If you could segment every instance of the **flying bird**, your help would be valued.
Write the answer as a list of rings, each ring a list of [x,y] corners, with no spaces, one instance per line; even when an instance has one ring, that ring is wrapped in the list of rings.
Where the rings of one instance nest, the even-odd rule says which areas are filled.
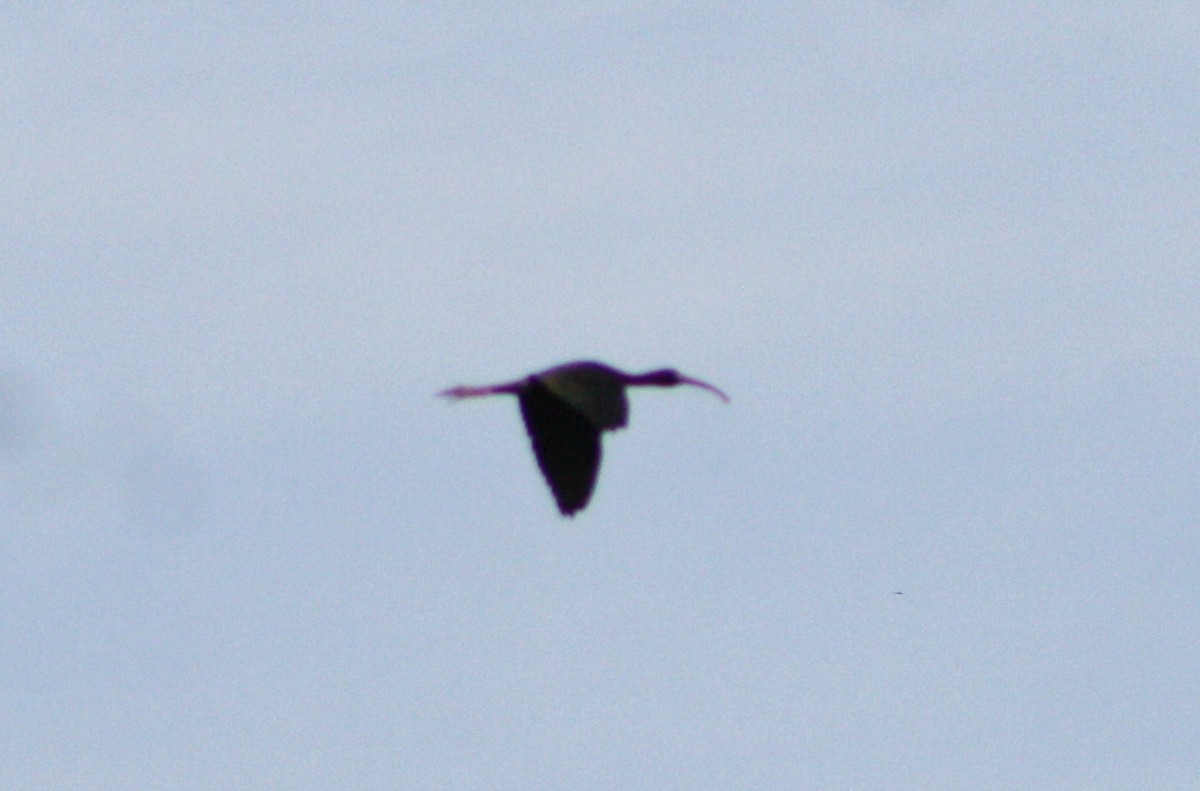
[[[629,374],[598,362],[580,361],[560,365],[512,382],[482,387],[455,387],[442,391],[437,395],[454,400],[483,396],[508,394],[517,396],[522,416],[540,469],[563,516],[572,516],[587,505],[594,489],[601,460],[601,432],[622,428],[627,424],[629,408],[624,389],[635,386],[673,387],[679,385],[689,385],[709,390],[727,403],[729,397],[711,384],[684,376],[674,369],[661,369],[639,374]]]

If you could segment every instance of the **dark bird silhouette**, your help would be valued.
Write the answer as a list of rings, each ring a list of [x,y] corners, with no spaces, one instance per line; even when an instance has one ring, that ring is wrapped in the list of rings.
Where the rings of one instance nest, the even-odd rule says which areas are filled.
[[[661,369],[639,374],[629,374],[598,362],[580,361],[557,366],[516,381],[491,386],[450,388],[437,394],[454,400],[482,396],[509,394],[517,396],[522,415],[538,464],[562,514],[572,516],[587,505],[595,486],[601,459],[601,432],[623,428],[628,420],[628,404],[624,388],[634,386],[672,387],[679,385],[690,385],[708,390],[727,402],[728,398],[721,390],[705,382],[687,377],[672,369]]]

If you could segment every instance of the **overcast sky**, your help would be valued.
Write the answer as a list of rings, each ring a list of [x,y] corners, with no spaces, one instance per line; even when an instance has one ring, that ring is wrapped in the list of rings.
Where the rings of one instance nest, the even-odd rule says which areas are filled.
[[[30,789],[1192,789],[1200,787],[1200,265],[1200,10],[1186,4],[893,2],[838,4],[589,3],[252,5],[86,3],[9,5],[0,18],[0,787]],[[637,371],[669,364],[727,390],[729,406],[698,390],[633,392],[630,429],[606,436],[604,469],[592,504],[571,521],[556,514],[510,397],[447,405],[433,394],[447,385],[495,383],[580,357]]]

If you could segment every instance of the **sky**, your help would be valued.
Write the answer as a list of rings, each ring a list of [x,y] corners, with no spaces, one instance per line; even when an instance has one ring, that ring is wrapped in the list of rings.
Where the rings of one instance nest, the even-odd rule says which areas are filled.
[[[9,4],[0,14],[0,683],[0,787],[32,789],[700,789],[1192,789],[1200,786],[1200,431],[1200,126],[1200,11],[1186,4],[908,2],[842,3],[231,4],[133,3]],[[608,436],[594,501],[573,519],[560,518],[533,461],[513,398],[447,403],[433,395],[446,386],[507,381],[573,359],[598,359],[632,371],[671,365],[730,393],[728,406],[696,389],[633,391],[630,428]]]

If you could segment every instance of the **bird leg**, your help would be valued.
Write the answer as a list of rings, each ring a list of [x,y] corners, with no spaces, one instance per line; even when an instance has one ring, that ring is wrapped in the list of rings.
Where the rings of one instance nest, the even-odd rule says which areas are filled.
[[[519,390],[520,383],[508,383],[499,385],[477,387],[459,386],[440,391],[437,395],[453,400],[460,400],[465,398],[504,394],[516,394]]]

